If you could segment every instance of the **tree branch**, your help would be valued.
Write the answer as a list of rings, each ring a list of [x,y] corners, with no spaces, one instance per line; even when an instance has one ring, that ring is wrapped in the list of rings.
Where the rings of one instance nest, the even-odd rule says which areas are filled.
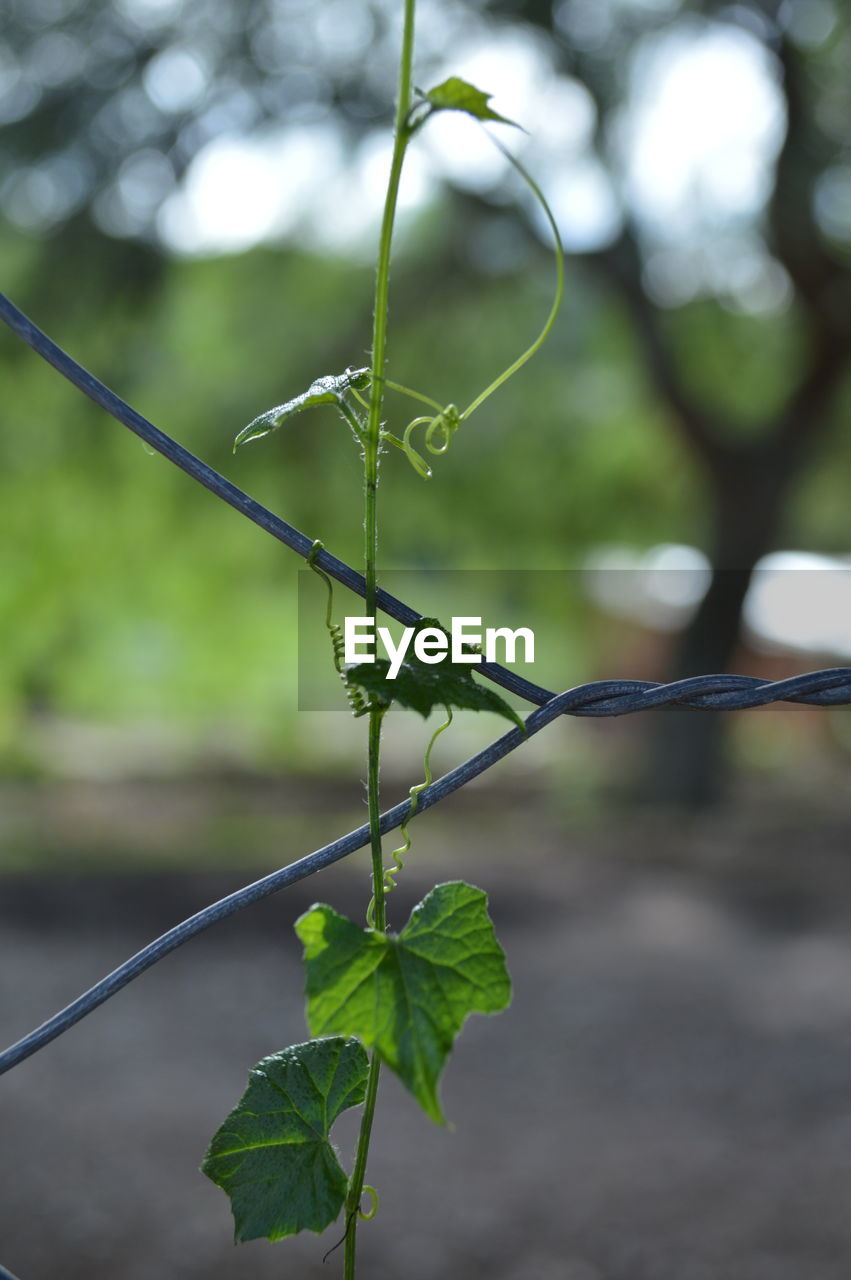
[[[812,97],[805,89],[807,70],[798,51],[787,38],[782,38],[776,51],[783,72],[782,84],[787,116],[787,133],[778,157],[774,190],[767,211],[770,247],[792,280],[809,320],[809,356],[798,385],[765,434],[766,443],[781,451],[786,446],[797,460],[802,448],[812,446],[815,436],[825,430],[830,420],[830,410],[842,378],[851,361],[851,270],[838,254],[832,253],[820,230],[814,210],[815,186],[833,151],[816,123]]]
[[[836,154],[836,146],[828,141],[815,120],[814,91],[807,91],[806,78],[813,78],[813,70],[805,66],[798,50],[784,37],[775,50],[782,71],[781,84],[787,115],[786,135],[777,160],[774,190],[768,205],[767,220],[770,247],[791,278],[801,299],[821,333],[834,332],[848,337],[851,326],[851,269],[839,254],[832,252],[818,225],[814,204],[816,184]]]
[[[660,397],[670,410],[675,426],[711,472],[716,473],[728,458],[731,449],[725,443],[717,420],[700,405],[696,396],[691,394],[683,379],[670,346],[662,331],[659,309],[649,299],[643,287],[641,258],[634,229],[627,225],[618,240],[611,248],[589,255],[591,262],[597,265],[617,291],[631,318],[636,339],[643,353],[652,382]]]
[[[589,262],[597,267],[622,300],[631,319],[636,339],[643,353],[652,384],[668,409],[678,431],[715,478],[732,456],[732,449],[726,442],[717,419],[700,404],[697,396],[691,393],[678,367],[673,351],[663,332],[660,311],[647,295],[643,283],[643,264],[636,228],[624,209],[624,225],[618,240],[610,247],[587,255]],[[565,62],[572,74],[577,74],[596,106],[595,148],[602,163],[607,126],[613,107],[610,97],[611,87],[603,88],[603,69],[596,59],[573,54],[569,58],[565,50]]]

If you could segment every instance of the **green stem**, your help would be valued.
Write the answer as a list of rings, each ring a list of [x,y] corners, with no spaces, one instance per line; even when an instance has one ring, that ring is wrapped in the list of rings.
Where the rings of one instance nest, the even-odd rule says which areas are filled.
[[[367,1158],[380,1074],[380,1062],[376,1052],[371,1055],[363,1114],[354,1168],[349,1183],[349,1188],[345,1204],[346,1235],[345,1240],[344,1280],[355,1280],[356,1248],[356,1231],[366,1169]]]
[[[382,720],[386,708],[371,708],[369,715],[368,769],[368,816],[369,820],[373,891],[371,917],[372,927],[381,932],[386,932],[385,889],[383,867],[383,855],[380,826],[380,743]]]
[[[377,496],[381,419],[386,354],[391,246],[404,156],[411,135],[408,119],[411,101],[415,0],[404,0],[404,17],[394,132],[394,143],[380,236],[376,278],[371,369],[373,374],[367,430],[364,442],[364,498],[366,613],[375,620],[376,612],[378,527]],[[381,1064],[373,1051],[354,1167],[346,1200],[346,1222],[344,1280],[355,1280],[357,1222],[368,1155]],[[386,932],[384,880],[380,827],[380,743],[383,709],[371,709],[369,718],[368,773],[368,803],[372,865],[372,885],[375,929]]]
[[[364,449],[365,505],[365,547],[366,611],[369,616],[375,616],[376,570],[378,537],[376,495],[377,490],[381,416],[384,388],[391,249],[401,175],[406,149],[411,137],[408,117],[410,109],[414,32],[415,0],[405,0],[404,19],[394,134],[394,143],[380,235],[375,291],[371,371],[373,376],[367,432]]]

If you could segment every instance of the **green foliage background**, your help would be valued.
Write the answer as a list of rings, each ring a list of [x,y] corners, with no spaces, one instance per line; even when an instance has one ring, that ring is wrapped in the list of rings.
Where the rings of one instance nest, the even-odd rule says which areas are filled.
[[[19,725],[33,707],[93,719],[180,719],[202,736],[214,725],[249,721],[258,748],[286,757],[295,715],[295,583],[300,561],[160,460],[9,336],[2,345],[4,396],[0,498],[4,529],[4,571],[0,582],[2,757],[13,765]],[[699,477],[648,392],[624,322],[574,268],[568,303],[544,352],[465,426],[426,484],[394,453],[383,461],[384,567],[542,569],[580,568],[588,551],[600,542],[701,541],[704,512]],[[58,342],[166,431],[342,558],[357,563],[360,555],[360,471],[356,449],[333,411],[316,411],[270,439],[231,455],[232,435],[255,414],[304,388],[315,377],[363,360],[368,341],[369,269],[284,250],[260,249],[240,256],[167,263],[155,298],[139,311],[121,292],[69,306],[57,280],[58,318],[40,316]],[[391,367],[395,377],[436,397],[464,402],[533,333],[547,304],[551,266],[542,254],[533,271],[494,279],[429,279],[429,248],[409,237],[395,275]],[[726,317],[723,328],[706,303],[678,316],[679,340],[697,383],[740,408],[763,399],[788,377],[791,322]],[[794,511],[794,535],[808,546],[842,551],[845,496],[836,454],[851,455],[848,433],[810,477]],[[2,242],[12,295],[27,307],[29,265],[39,246],[7,231]],[[565,637],[565,668],[576,671],[587,658],[580,635]],[[389,421],[404,425],[408,406],[391,397]],[[721,377],[735,348],[739,378]]]
[[[9,334],[0,334],[2,570],[0,574],[0,770],[25,772],[34,766],[26,731],[35,714],[114,723],[176,724],[200,749],[214,740],[237,743],[247,761],[298,762],[303,749],[296,706],[296,578],[299,560],[216,502],[90,404]],[[260,411],[300,393],[317,376],[367,362],[373,270],[359,262],[312,255],[288,244],[202,260],[167,260],[145,236],[117,239],[95,229],[83,209],[42,234],[0,220],[0,271],[6,291],[67,350],[161,427],[342,558],[358,562],[361,549],[360,466],[350,438],[332,411],[319,411],[232,458],[233,435]],[[710,502],[699,470],[652,388],[631,321],[591,259],[570,260],[566,306],[544,351],[464,426],[427,485],[396,455],[386,455],[382,474],[383,568],[576,569],[599,543],[706,545]],[[443,402],[465,403],[537,333],[552,293],[552,262],[519,213],[447,190],[402,228],[392,282],[391,375]],[[763,318],[740,314],[715,297],[662,312],[660,323],[688,386],[703,406],[744,436],[785,400],[808,355],[802,305]],[[786,514],[783,545],[837,553],[848,551],[847,488],[851,448],[847,378],[835,419]],[[104,78],[57,93],[7,135],[6,158],[13,167],[93,137],[83,105],[110,104],[111,82]],[[204,6],[158,31],[130,26],[124,10],[105,4],[63,18],[72,35],[121,27],[135,76],[169,39],[213,40],[194,24]],[[634,39],[682,15],[675,4],[667,18],[630,5],[598,58],[615,100]],[[339,71],[339,125],[345,136],[387,115],[376,45],[374,77],[361,80]],[[576,604],[563,635],[564,685],[621,671],[596,669],[600,630]],[[511,222],[515,265],[483,270],[469,250],[494,219]],[[834,99],[845,24],[810,60]],[[44,18],[15,2],[9,26],[22,58]],[[547,30],[570,72],[593,83],[594,62],[560,42]],[[286,115],[268,96],[267,68],[259,59],[256,101],[273,120]],[[399,432],[409,416],[410,404],[390,396],[387,425]],[[552,17],[520,4],[516,16],[543,31]],[[255,5],[243,15],[247,32],[261,19]],[[379,23],[381,49],[392,43],[390,27]]]
[[[82,717],[180,717],[202,729],[233,717],[255,720],[283,746],[294,707],[296,557],[218,503],[93,406],[27,350],[7,337],[3,344],[5,399],[1,490],[5,570],[0,591],[5,652],[1,675],[5,749],[14,752],[15,724],[31,704]],[[56,340],[162,427],[273,509],[350,562],[360,557],[360,478],[357,451],[333,411],[316,411],[270,439],[231,455],[232,436],[254,414],[305,386],[317,375],[362,359],[368,339],[369,270],[283,251],[258,250],[240,257],[168,264],[157,298],[140,314],[122,305],[120,291],[81,326],[77,313],[51,326]],[[655,462],[673,479],[662,496],[650,481],[646,457],[653,417],[615,319],[572,299],[550,350],[465,427],[427,485],[397,456],[384,458],[385,567],[578,568],[585,548],[600,539],[662,539],[695,506],[688,464],[663,431],[655,431]],[[412,248],[398,271],[392,368],[398,378],[446,399],[470,396],[538,323],[551,284],[547,261],[525,279],[482,280],[464,294],[419,302],[418,275],[429,263]],[[15,296],[26,307],[25,244],[17,243]],[[392,406],[402,424],[408,407],[396,397]],[[554,472],[570,480],[550,488]],[[577,357],[564,360],[566,339]]]

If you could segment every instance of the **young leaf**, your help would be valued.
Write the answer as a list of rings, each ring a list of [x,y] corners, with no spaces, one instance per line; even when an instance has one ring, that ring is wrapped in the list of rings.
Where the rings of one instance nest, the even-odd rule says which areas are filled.
[[[287,419],[304,410],[321,404],[332,403],[343,409],[347,408],[343,396],[350,388],[361,389],[368,385],[370,374],[368,368],[357,369],[347,369],[343,374],[323,376],[315,380],[307,390],[293,399],[258,416],[239,432],[234,441],[234,453],[243,443],[264,437],[282,425]]]
[[[395,678],[387,678],[390,665],[388,659],[377,659],[372,663],[349,665],[345,670],[345,684],[363,689],[370,703],[387,707],[393,702],[427,717],[435,706],[493,712],[507,718],[525,732],[524,722],[505,700],[492,690],[476,683],[468,670],[449,663],[428,666],[414,659],[403,662]]]
[[[492,95],[484,92],[458,77],[451,77],[424,94],[424,99],[436,110],[452,110],[464,112],[482,121],[494,121],[520,127],[513,121],[493,111],[488,104]]]
[[[332,1123],[343,1110],[363,1102],[368,1071],[367,1055],[358,1040],[335,1037],[296,1045],[261,1060],[251,1071],[245,1093],[214,1136],[200,1169],[229,1195],[234,1218],[236,1242],[265,1237],[273,1241],[306,1229],[319,1233],[336,1219],[344,1202],[348,1181],[328,1138]]]
[[[437,885],[413,911],[407,924],[399,936],[361,928],[326,905],[315,905],[296,922],[296,932],[304,945],[307,974],[307,1018],[312,1034],[352,1034],[377,1051],[436,1122],[445,1122],[437,1093],[438,1079],[456,1037],[470,1012],[495,1013],[510,1003],[511,987],[502,951],[487,912],[487,894],[461,881]]]
[[[448,656],[436,664],[422,663],[411,649],[393,679],[389,678],[390,661],[378,657],[373,663],[349,664],[342,674],[348,689],[361,690],[366,696],[367,703],[388,708],[393,702],[427,717],[435,706],[493,712],[507,718],[525,732],[524,722],[505,700],[492,690],[476,683],[469,664],[452,662]],[[412,648],[417,634],[423,629],[438,630],[449,636],[436,618],[423,618],[418,622],[411,640]],[[355,714],[365,714],[367,707]]]

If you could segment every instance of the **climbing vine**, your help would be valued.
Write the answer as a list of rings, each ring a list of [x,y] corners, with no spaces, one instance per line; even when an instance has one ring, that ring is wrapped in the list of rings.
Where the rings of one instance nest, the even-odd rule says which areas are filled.
[[[470,1013],[497,1013],[510,1003],[511,987],[504,956],[488,915],[486,893],[462,881],[437,885],[415,908],[399,934],[388,931],[385,903],[412,847],[408,829],[421,793],[432,783],[431,752],[459,709],[488,710],[525,726],[500,695],[476,682],[467,664],[449,660],[427,664],[409,655],[394,672],[385,658],[346,664],[343,630],[334,617],[333,585],[316,561],[323,543],[316,541],[307,560],[328,590],[325,620],[333,663],[354,716],[366,718],[372,889],[364,927],[324,905],[313,906],[294,926],[304,949],[309,1040],[266,1057],[251,1071],[246,1091],[214,1136],[201,1168],[230,1197],[237,1240],[280,1239],[303,1230],[323,1231],[343,1213],[344,1278],[355,1277],[358,1223],[374,1217],[380,1198],[364,1181],[381,1065],[391,1068],[433,1121],[444,1123],[438,1080],[457,1036]],[[458,430],[542,346],[555,320],[563,293],[564,263],[556,222],[536,181],[498,139],[493,139],[538,200],[552,230],[557,280],[551,309],[537,338],[463,410],[391,381],[385,373],[391,246],[402,166],[410,140],[440,111],[465,112],[483,123],[514,124],[489,107],[490,95],[454,76],[427,92],[412,89],[415,0],[405,0],[393,151],[379,245],[371,365],[317,378],[304,392],[253,419],[236,437],[234,448],[262,438],[308,409],[331,404],[345,424],[363,459],[366,612],[376,624],[379,462],[385,444],[400,449],[421,478],[433,476],[429,460],[445,454]],[[401,843],[385,865],[380,826],[380,758],[382,721],[393,704],[428,716],[436,706],[445,714],[425,747],[422,782],[411,787]],[[330,1127],[343,1110],[364,1107],[353,1168],[347,1177],[331,1144]],[[383,425],[384,391],[406,395],[431,410],[409,421],[399,434]],[[414,630],[442,628],[436,619],[422,619]]]

